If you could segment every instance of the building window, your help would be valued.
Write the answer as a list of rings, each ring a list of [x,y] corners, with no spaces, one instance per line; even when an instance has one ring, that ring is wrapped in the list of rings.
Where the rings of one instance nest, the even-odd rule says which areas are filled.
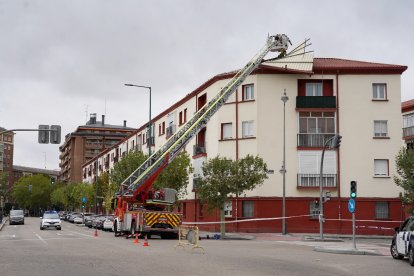
[[[376,219],[388,219],[389,217],[389,206],[388,202],[376,202],[375,212],[376,216]]]
[[[326,141],[331,138],[335,134],[336,130],[335,123],[335,112],[299,112],[299,131],[298,138],[297,142],[299,147],[323,147]]]
[[[387,128],[387,121],[385,120],[375,120],[374,123],[374,137],[387,137],[388,133]]]
[[[179,112],[179,126],[182,125],[183,121],[183,112]]]
[[[221,125],[222,131],[221,136],[222,140],[229,139],[233,138],[232,137],[232,123],[224,123],[222,124]]]
[[[374,162],[374,176],[389,176],[389,160],[387,159],[375,159]]]
[[[242,94],[243,101],[250,100],[254,100],[254,85],[252,84],[248,85],[244,85],[243,88],[243,96]]]
[[[226,202],[225,201],[224,212],[225,217],[232,217],[232,202],[230,201]]]
[[[187,121],[187,109],[188,108],[184,109],[183,122],[184,123],[188,122]]]
[[[182,212],[184,219],[186,216],[186,202],[183,202],[182,205]]]
[[[372,85],[373,89],[373,99],[376,100],[386,100],[387,98],[386,84],[382,83],[383,84],[375,84],[375,83]]]
[[[307,83],[306,84],[306,96],[323,96],[322,89],[322,83],[317,83],[309,82]]]
[[[309,206],[310,214],[310,218],[313,219],[318,219],[320,213],[319,200],[316,199],[316,200],[311,201]]]
[[[243,138],[247,137],[251,137],[254,136],[253,133],[253,122],[255,121],[243,121],[242,124],[242,136]]]
[[[304,151],[298,151],[298,160],[299,162],[298,167],[299,169],[297,177],[297,187],[301,187],[312,188],[320,187],[320,164],[322,151],[313,151],[308,150]],[[336,151],[326,151],[324,157],[322,181],[322,187],[337,187],[337,158]]]
[[[252,201],[243,201],[242,204],[242,216],[246,218],[252,218],[254,215],[254,202]]]
[[[199,213],[199,217],[203,217],[203,209],[204,205],[201,203],[199,205],[199,211],[198,209]]]

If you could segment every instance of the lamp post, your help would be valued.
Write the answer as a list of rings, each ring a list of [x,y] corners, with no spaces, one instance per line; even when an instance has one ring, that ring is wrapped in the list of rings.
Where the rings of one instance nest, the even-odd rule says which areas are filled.
[[[283,177],[283,188],[282,209],[282,234],[285,235],[287,234],[286,227],[286,198],[285,194],[286,188],[286,149],[285,138],[286,134],[285,129],[286,124],[285,115],[285,109],[286,103],[289,99],[287,95],[286,94],[286,89],[284,89],[284,93],[281,99],[283,103],[283,160],[282,167],[280,171],[282,173]]]
[[[152,136],[151,129],[151,87],[147,86],[143,86],[134,84],[123,84],[126,86],[134,87],[145,88],[149,89],[149,119],[147,132],[148,134],[148,152],[149,158],[151,155],[151,140]]]

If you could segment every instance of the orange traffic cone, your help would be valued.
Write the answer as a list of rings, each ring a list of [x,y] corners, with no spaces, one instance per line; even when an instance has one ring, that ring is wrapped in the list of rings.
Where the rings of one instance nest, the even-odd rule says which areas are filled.
[[[98,232],[97,228],[95,228],[94,237],[98,237]]]
[[[149,246],[147,238],[147,236],[145,236],[145,240],[144,241],[143,246]]]
[[[136,233],[136,237],[134,241],[134,243],[139,243],[138,234],[139,233]]]

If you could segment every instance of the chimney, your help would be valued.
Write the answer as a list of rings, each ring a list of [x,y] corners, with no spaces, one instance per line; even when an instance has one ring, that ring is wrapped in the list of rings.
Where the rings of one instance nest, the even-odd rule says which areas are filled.
[[[124,120],[123,122],[123,126],[126,127],[126,122],[128,121]]]
[[[105,124],[105,115],[102,115],[102,126],[106,125]]]
[[[96,124],[96,113],[91,113],[90,116],[89,124]]]

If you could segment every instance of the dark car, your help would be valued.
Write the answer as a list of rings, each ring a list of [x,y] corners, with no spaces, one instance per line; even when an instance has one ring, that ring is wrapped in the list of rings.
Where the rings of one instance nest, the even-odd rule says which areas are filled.
[[[22,210],[10,210],[9,223],[10,225],[17,224],[24,224],[24,211]]]
[[[414,267],[414,216],[412,216],[405,221],[400,227],[396,227],[395,230],[396,232],[393,237],[390,250],[391,252],[391,256],[395,259],[403,259],[404,257],[408,257],[410,265]]]
[[[92,214],[90,215],[85,215],[84,220],[85,227],[86,226],[90,228],[92,228],[92,223],[95,218],[98,215]]]
[[[96,217],[95,217],[93,221],[92,222],[92,226],[93,228],[102,229],[103,227],[103,223],[106,218],[106,215],[100,215]]]

